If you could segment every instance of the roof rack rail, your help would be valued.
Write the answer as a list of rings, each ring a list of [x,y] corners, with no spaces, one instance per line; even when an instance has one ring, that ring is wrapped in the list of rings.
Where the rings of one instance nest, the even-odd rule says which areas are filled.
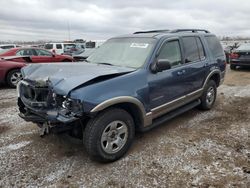
[[[181,29],[169,30],[165,29],[163,30],[156,30],[140,31],[135,32],[132,34],[136,34],[151,33],[166,33],[164,32],[171,33],[185,32],[189,32],[196,33],[200,32],[211,33],[207,30],[201,29]]]
[[[171,30],[170,33],[186,32],[190,32],[195,33],[201,32],[210,33],[208,30],[200,29],[178,29],[174,30]]]
[[[167,32],[171,31],[166,29],[164,30],[156,30],[142,31],[138,31],[133,33],[133,34],[137,34],[150,33],[159,33],[163,32]]]

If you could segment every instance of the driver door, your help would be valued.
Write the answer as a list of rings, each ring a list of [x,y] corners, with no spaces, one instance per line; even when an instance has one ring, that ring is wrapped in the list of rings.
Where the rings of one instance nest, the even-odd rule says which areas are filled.
[[[53,54],[51,52],[41,49],[35,49],[36,55],[34,56],[32,56],[32,62],[36,63],[49,62],[55,62]]]
[[[185,85],[186,81],[183,72],[183,56],[182,49],[180,43],[179,38],[168,40],[163,43],[163,44],[158,50],[159,52],[156,58],[155,62],[160,59],[167,59],[171,65],[170,69],[155,73],[150,73],[148,78],[149,90],[149,94],[150,106],[153,113],[153,117],[160,116],[162,111],[166,111],[165,107],[168,108],[167,104],[171,102],[180,98],[185,95]]]

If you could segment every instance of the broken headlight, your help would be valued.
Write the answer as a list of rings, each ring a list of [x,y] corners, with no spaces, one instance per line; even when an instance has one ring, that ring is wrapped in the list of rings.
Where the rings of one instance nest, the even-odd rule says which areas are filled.
[[[62,107],[70,112],[72,112],[77,113],[82,111],[82,104],[80,100],[76,99],[74,99],[66,98],[62,103]]]

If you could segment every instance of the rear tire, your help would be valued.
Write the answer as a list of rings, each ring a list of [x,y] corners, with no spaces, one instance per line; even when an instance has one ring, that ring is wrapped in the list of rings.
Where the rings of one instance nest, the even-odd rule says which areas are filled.
[[[23,79],[22,76],[20,69],[16,69],[12,70],[7,74],[6,81],[9,87],[14,88],[17,86],[18,82],[22,80]]]
[[[236,65],[234,65],[230,64],[230,69],[232,70],[236,70]]]
[[[217,88],[216,84],[214,80],[210,80],[205,87],[201,98],[200,97],[201,103],[199,107],[201,110],[210,110],[213,106],[216,99],[217,92]]]
[[[85,129],[83,133],[83,139],[85,147],[88,153],[92,159],[101,162],[111,162],[117,160],[123,156],[127,152],[131,145],[133,141],[135,133],[134,123],[133,119],[130,114],[126,111],[122,109],[116,108],[111,108],[104,111],[99,114],[88,122]]]

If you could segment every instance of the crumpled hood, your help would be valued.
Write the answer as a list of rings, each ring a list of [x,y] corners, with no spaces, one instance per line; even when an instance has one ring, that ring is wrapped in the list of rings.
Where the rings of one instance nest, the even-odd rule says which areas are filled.
[[[47,80],[57,94],[66,95],[74,88],[98,77],[110,75],[117,75],[134,71],[136,69],[130,68],[113,66],[97,64],[85,63],[78,62],[76,63],[49,63],[35,64],[31,64],[22,69],[22,73],[24,77],[24,80],[30,80],[35,81],[41,83],[41,82],[45,83]]]

